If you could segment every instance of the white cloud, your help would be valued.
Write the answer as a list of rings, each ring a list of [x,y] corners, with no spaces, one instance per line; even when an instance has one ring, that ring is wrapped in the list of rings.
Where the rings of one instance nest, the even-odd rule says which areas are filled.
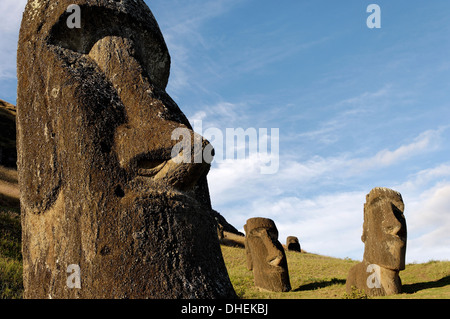
[[[2,22],[0,25],[0,32],[5,33],[17,33],[19,28],[22,17],[23,11],[28,0],[2,0],[0,3],[0,18]]]
[[[274,175],[266,175],[261,173],[263,169],[272,165],[272,154],[253,154],[243,159],[225,159],[219,163],[215,164],[209,173],[208,178],[212,200],[215,205],[221,205],[240,201],[251,202],[247,199],[263,198],[262,197],[269,194],[274,195],[280,194],[279,185],[277,182],[273,183],[272,180]]]
[[[402,194],[405,202],[405,215],[408,227],[408,244],[407,253],[409,261],[423,261],[431,259],[440,260],[445,259],[450,260],[450,181],[438,182],[429,188],[422,190],[409,191]]]
[[[2,0],[0,3],[0,26],[0,31],[1,35],[0,40],[0,47],[2,48],[0,51],[0,79],[12,79],[16,77],[16,57],[18,37],[22,15],[27,0]]]
[[[435,167],[424,169],[410,176],[408,180],[398,185],[397,188],[401,189],[405,192],[413,194],[417,193],[421,189],[428,187],[432,183],[440,182],[444,181],[450,177],[450,163],[441,163]]]
[[[400,164],[409,160],[418,155],[429,153],[436,150],[441,144],[441,135],[445,129],[440,128],[436,130],[428,130],[420,134],[412,142],[401,145],[393,150],[385,149],[378,151],[375,155],[363,157],[352,157],[349,153],[327,157],[315,156],[305,161],[301,161],[291,158],[286,160],[280,159],[281,167],[279,174],[275,178],[288,183],[294,182],[309,183],[315,182],[320,186],[321,179],[340,179],[356,177],[374,170]],[[437,170],[434,174],[442,173]],[[446,167],[441,167],[440,170],[446,169]],[[427,174],[433,174],[432,171]]]
[[[362,258],[363,245],[360,239],[361,235],[363,216],[363,205],[365,198],[365,192],[346,192],[333,194],[321,195],[307,199],[303,199],[296,197],[289,197],[278,199],[270,197],[265,199],[259,198],[248,204],[244,203],[235,209],[229,217],[225,214],[229,221],[242,231],[243,226],[248,218],[255,217],[264,217],[273,219],[279,231],[279,239],[283,244],[288,236],[297,236],[303,249],[309,252],[338,257],[351,257],[355,259]]]
[[[373,157],[353,161],[352,165],[354,170],[366,170],[371,168],[387,166],[399,163],[421,153],[433,151],[440,145],[440,138],[441,134],[445,128],[440,128],[436,130],[428,130],[422,133],[418,136],[410,143],[402,145],[392,151],[387,149],[384,149],[380,151]]]

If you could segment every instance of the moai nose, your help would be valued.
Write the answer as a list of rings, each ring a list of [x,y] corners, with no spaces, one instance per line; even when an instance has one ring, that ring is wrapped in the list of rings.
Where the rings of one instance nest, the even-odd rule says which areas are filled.
[[[191,129],[188,121],[164,90],[153,85],[146,75],[146,71],[140,62],[135,56],[135,50],[133,41],[129,39],[115,36],[108,36],[98,41],[92,48],[89,55],[98,65],[116,90],[125,107],[127,123],[117,128],[115,135],[115,149],[121,166],[134,172],[138,175],[149,177],[156,181],[163,182],[175,188],[183,190],[191,188],[197,180],[208,172],[211,164],[202,159],[204,149],[209,143]],[[189,147],[182,148],[183,160],[179,160],[179,154],[172,151],[179,142],[175,132],[180,129],[184,132],[183,139],[190,139]]]

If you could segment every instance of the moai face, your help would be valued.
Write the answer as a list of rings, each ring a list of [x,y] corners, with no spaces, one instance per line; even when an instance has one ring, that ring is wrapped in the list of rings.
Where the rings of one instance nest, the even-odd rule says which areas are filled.
[[[261,288],[272,291],[288,291],[291,289],[288,270],[286,257],[282,246],[278,240],[278,231],[273,221],[265,218],[250,218],[244,227],[246,234],[246,241],[245,239],[247,258],[247,264],[248,268],[253,270],[255,285]]]
[[[288,250],[293,251],[301,252],[301,249],[299,241],[297,237],[293,236],[288,236],[286,240],[286,246]]]
[[[157,23],[148,7],[140,0],[107,1],[71,0],[56,1],[44,0],[29,0],[23,16],[18,49],[18,167],[21,192],[24,256],[24,277],[25,297],[46,298],[82,297],[87,298],[167,298],[190,297],[207,298],[235,296],[223,262],[212,216],[206,179],[210,164],[203,160],[193,162],[209,143],[193,132],[187,119],[165,90],[169,76],[170,56]],[[71,289],[66,286],[66,266],[79,265],[81,289]],[[80,28],[70,28],[67,22],[71,14],[66,10],[73,4],[78,5],[81,21]],[[172,150],[179,142],[180,135],[172,135],[179,128],[188,135],[191,144],[174,155]]]
[[[386,188],[374,188],[366,197],[366,202],[364,206],[364,218],[363,233],[361,238],[365,245],[364,259],[371,264],[375,264],[390,270],[403,270],[405,266],[406,240],[407,236],[406,221],[403,214],[404,210],[404,204],[400,193],[394,191]]]

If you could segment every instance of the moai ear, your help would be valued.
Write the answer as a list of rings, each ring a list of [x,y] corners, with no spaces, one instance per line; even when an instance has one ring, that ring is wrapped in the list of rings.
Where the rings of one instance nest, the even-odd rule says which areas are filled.
[[[244,243],[245,243],[246,261],[246,265],[248,270],[253,270],[253,261],[250,249],[248,242],[248,237],[247,226],[245,223],[244,227],[245,235]]]
[[[56,145],[59,137],[56,129],[58,125],[57,116],[62,97],[61,86],[61,74],[54,74],[48,70],[47,65],[51,65],[55,60],[51,58],[48,49],[44,43],[43,28],[36,22],[39,18],[37,13],[34,20],[32,15],[34,11],[25,10],[21,28],[17,59],[18,89],[17,106],[17,117],[16,121],[19,182],[21,193],[21,203],[25,208],[37,213],[47,210],[56,199],[61,187],[61,173]],[[41,64],[40,61],[47,61]]]
[[[363,221],[363,229],[361,237],[361,241],[364,243],[366,242],[367,236],[367,220],[366,211],[368,203],[367,202],[369,198],[369,195],[366,195],[366,203],[364,204]]]
[[[56,139],[58,138],[53,128],[53,123],[48,117],[49,106],[46,102],[46,95],[40,92],[30,95],[37,98],[33,100],[29,97],[19,98],[18,107],[22,109],[17,118],[18,142],[18,156],[19,180],[21,192],[21,204],[25,207],[36,213],[40,213],[50,208],[56,199],[61,187],[61,173],[56,152]],[[25,126],[29,128],[25,130],[21,129]],[[35,131],[32,135],[28,133]]]

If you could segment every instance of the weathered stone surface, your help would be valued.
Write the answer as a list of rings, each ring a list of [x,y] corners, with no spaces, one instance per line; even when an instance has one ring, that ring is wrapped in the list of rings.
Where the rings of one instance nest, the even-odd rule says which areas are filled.
[[[222,256],[216,232],[216,223],[212,214],[206,178],[210,165],[206,163],[177,163],[171,156],[171,150],[178,141],[170,138],[175,128],[187,128],[193,138],[195,134],[183,113],[165,91],[169,75],[170,59],[166,45],[157,23],[149,9],[142,0],[109,1],[105,0],[29,0],[23,16],[18,47],[18,97],[17,114],[19,186],[21,191],[24,291],[25,298],[231,298],[235,296]],[[71,3],[81,7],[81,28],[68,28],[66,21],[70,14],[66,10]],[[67,279],[77,273],[66,273],[70,264],[79,270],[79,287],[71,285]]]
[[[247,259],[247,269],[253,270],[255,286],[266,290],[284,292],[291,290],[288,268],[285,252],[281,244],[278,240],[278,231],[273,220],[265,218],[256,217],[248,219],[244,229],[246,234],[245,241],[245,247]]]
[[[364,205],[364,216],[363,233],[361,238],[365,245],[364,255],[362,263],[356,265],[351,269],[347,278],[346,287],[348,293],[351,293],[353,287],[360,290],[364,290],[366,294],[375,296],[395,294],[401,292],[401,281],[398,273],[405,268],[406,239],[407,235],[406,222],[404,215],[404,205],[401,194],[391,189],[378,187],[373,189],[366,197],[366,202]]]
[[[286,248],[291,251],[294,251],[301,252],[301,247],[298,238],[294,236],[288,236],[286,240]]]

